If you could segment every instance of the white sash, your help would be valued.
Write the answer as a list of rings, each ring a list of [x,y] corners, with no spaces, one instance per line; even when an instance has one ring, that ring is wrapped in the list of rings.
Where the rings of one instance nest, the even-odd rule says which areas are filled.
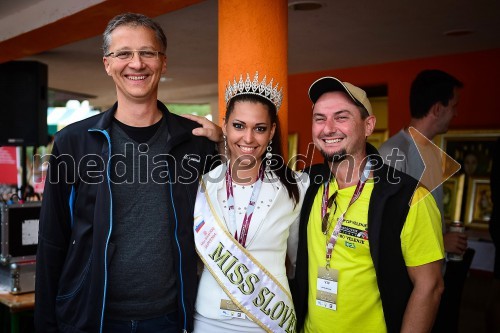
[[[244,248],[226,231],[212,206],[204,184],[201,180],[201,188],[198,192],[194,212],[194,237],[198,254],[208,269],[221,287],[236,305],[267,332],[281,332],[292,333],[296,332],[296,317],[291,296],[275,278]]]

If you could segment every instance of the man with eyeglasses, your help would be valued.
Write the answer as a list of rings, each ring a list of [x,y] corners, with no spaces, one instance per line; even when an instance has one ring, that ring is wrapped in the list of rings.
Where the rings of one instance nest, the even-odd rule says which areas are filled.
[[[196,256],[192,231],[192,220],[198,177],[209,167],[216,153],[214,141],[223,141],[220,129],[208,122],[199,121],[203,127],[191,120],[171,114],[157,98],[160,77],[166,70],[166,38],[160,26],[145,15],[128,13],[117,16],[110,21],[103,35],[104,68],[116,85],[117,101],[111,109],[96,116],[71,125],[56,134],[45,189],[41,215],[37,258],[35,324],[38,332],[190,332],[197,288]],[[192,133],[204,135],[210,139],[196,136]]]
[[[364,332],[430,332],[443,288],[441,269],[444,254],[439,211],[433,198],[415,179],[384,164],[376,149],[366,142],[366,138],[373,132],[376,120],[365,92],[360,88],[332,77],[323,77],[314,82],[309,89],[309,96],[313,104],[312,117],[312,135],[315,146],[325,158],[325,163],[312,166],[307,170],[312,181],[305,198],[301,213],[296,271],[293,294],[297,315],[297,329],[307,333]]]

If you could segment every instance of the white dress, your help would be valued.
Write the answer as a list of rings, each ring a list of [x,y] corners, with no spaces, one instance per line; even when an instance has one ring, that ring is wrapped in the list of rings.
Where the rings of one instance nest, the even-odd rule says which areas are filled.
[[[289,292],[289,287],[286,273],[285,258],[287,253],[294,267],[298,239],[299,213],[309,180],[304,173],[299,184],[300,199],[295,208],[286,190],[276,178],[272,179],[266,177],[262,185],[252,218],[246,242],[246,248],[281,284]],[[249,319],[232,318],[223,316],[220,310],[220,300],[229,298],[208,270],[204,266],[199,285],[195,308],[194,333],[249,332],[265,332],[260,326]],[[206,182],[207,192],[217,194],[209,198],[224,218],[227,228],[229,229],[226,187],[223,175],[226,166],[222,165],[205,175],[203,179],[215,179],[219,182]],[[233,187],[237,228],[239,233],[249,200],[253,190],[253,186],[242,186],[233,183]],[[235,235],[233,230],[229,230],[231,234]]]

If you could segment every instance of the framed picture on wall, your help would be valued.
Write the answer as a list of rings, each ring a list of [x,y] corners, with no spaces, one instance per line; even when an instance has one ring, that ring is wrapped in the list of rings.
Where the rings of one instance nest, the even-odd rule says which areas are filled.
[[[492,156],[496,143],[500,136],[500,129],[495,130],[451,130],[444,134],[440,135],[435,138],[435,143],[452,158],[460,164],[460,169],[457,175],[465,175],[460,216],[459,220],[464,221],[466,226],[482,228],[486,228],[487,222],[484,215],[481,219],[479,213],[478,206],[473,206],[477,203],[471,201],[479,197],[476,190],[483,189],[483,185],[479,186],[490,177],[492,166]],[[469,188],[474,185],[474,189]]]
[[[492,205],[490,183],[489,178],[479,177],[470,177],[468,183],[467,202],[464,225],[473,227],[484,228],[488,228],[488,223],[491,217]]]
[[[468,177],[472,176],[479,177],[488,177],[491,171],[492,161],[492,152],[497,140],[500,136],[500,129],[496,130],[451,130],[446,133],[436,137],[438,146],[461,165],[461,172]]]
[[[444,218],[446,222],[456,221],[460,220],[461,210],[463,196],[464,182],[465,177],[462,173],[462,175],[456,176],[451,177],[443,183],[443,204]]]

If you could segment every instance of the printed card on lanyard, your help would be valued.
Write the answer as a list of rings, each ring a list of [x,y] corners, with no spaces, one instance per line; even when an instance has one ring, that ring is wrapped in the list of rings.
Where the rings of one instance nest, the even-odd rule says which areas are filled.
[[[338,278],[339,271],[333,268],[319,267],[318,270],[317,284],[316,301],[316,305],[330,310],[336,310],[337,308],[336,302],[337,298]]]
[[[219,312],[220,311],[221,316],[236,318],[245,319],[246,317],[245,313],[235,304],[230,300],[225,299],[221,299]]]

